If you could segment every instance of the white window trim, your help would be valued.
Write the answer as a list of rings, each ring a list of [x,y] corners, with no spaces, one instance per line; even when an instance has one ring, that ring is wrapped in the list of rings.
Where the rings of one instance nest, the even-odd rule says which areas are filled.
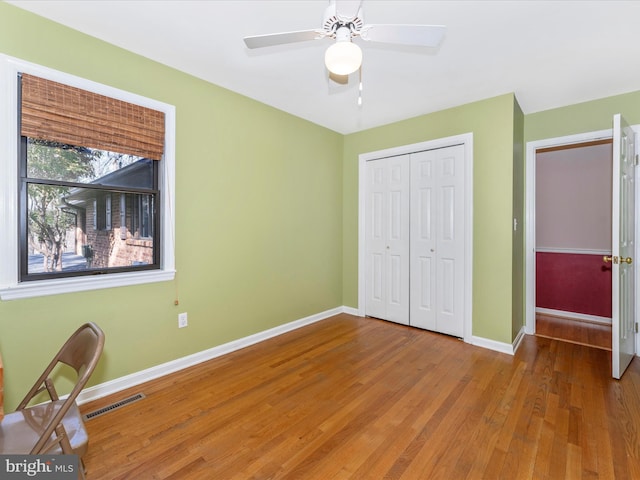
[[[0,232],[0,253],[0,300],[8,300],[132,285],[172,280],[175,275],[175,214],[175,107],[171,105],[14,58],[0,54],[0,169],[3,173],[0,177]],[[24,282],[18,282],[19,265],[18,218],[18,138],[17,123],[18,101],[17,95],[18,87],[17,72],[23,72],[157,110],[165,113],[165,151],[160,174],[161,208],[161,264],[159,270],[76,277]]]

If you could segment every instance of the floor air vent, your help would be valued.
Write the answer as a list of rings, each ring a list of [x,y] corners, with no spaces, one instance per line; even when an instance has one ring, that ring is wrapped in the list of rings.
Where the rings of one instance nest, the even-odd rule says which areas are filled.
[[[123,399],[92,412],[83,415],[83,419],[86,421],[96,417],[107,413],[137,401],[145,398],[145,394],[139,393],[130,397]]]

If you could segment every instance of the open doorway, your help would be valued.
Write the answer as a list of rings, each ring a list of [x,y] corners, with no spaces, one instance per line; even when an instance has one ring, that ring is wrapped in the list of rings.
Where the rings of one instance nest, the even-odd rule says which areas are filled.
[[[639,209],[635,209],[636,198],[640,198],[640,182],[636,182],[639,156],[636,155],[640,125],[630,126],[619,113],[613,116],[613,129],[528,142],[526,148],[526,238],[525,242],[526,264],[526,283],[525,334],[536,334],[536,186],[536,152],[540,149],[608,139],[613,139],[612,145],[611,244],[611,254],[602,257],[603,263],[610,263],[612,268],[611,297],[612,353],[611,357],[612,378],[620,379],[626,368],[640,350],[638,330],[638,318],[636,308],[637,290],[634,286],[639,284],[640,269],[636,268],[634,259],[639,258],[640,248],[635,239],[640,236]]]
[[[612,267],[603,261],[603,256],[611,256],[612,138],[579,143],[540,148],[535,151],[535,207],[536,215],[535,260],[536,293],[535,304],[536,334],[571,342],[611,350],[611,301]]]
[[[526,333],[543,335],[607,349],[611,349],[611,270],[603,261],[603,255],[611,255],[611,174],[612,130],[604,130],[589,133],[529,142],[527,146],[527,169],[526,298]]]

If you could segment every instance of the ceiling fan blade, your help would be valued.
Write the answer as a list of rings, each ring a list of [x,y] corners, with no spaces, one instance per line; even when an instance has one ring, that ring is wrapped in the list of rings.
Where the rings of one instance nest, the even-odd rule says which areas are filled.
[[[320,39],[326,36],[326,33],[320,30],[307,30],[301,31],[286,32],[271,34],[244,37],[244,41],[247,47],[251,49],[255,48],[259,48],[291,43],[301,42]]]
[[[396,44],[411,45],[429,47],[435,47],[439,45],[446,31],[446,27],[439,25],[403,25],[399,24],[395,25],[391,24],[385,25],[372,24],[363,26],[360,35],[363,40]]]
[[[336,83],[341,85],[345,85],[348,84],[349,79],[349,75],[340,75],[333,73],[329,71],[329,76],[330,80]]]
[[[360,9],[363,0],[336,0],[336,15],[338,19],[345,22],[349,22],[353,20],[357,15]]]

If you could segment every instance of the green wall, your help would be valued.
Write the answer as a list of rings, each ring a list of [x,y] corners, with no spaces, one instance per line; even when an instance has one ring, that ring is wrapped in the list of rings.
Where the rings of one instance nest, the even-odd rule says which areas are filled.
[[[176,281],[0,302],[0,347],[5,369],[5,409],[12,410],[67,336],[86,320],[96,321],[106,332],[106,350],[91,383],[101,383],[342,305],[342,154],[344,136],[8,5],[0,2],[0,52],[172,104],[176,106]],[[178,312],[189,313],[189,328],[177,330]],[[176,295],[181,305],[173,306]]]
[[[343,278],[345,305],[357,307],[358,297],[358,154],[472,132],[474,136],[473,191],[473,280],[472,297],[473,335],[507,343],[512,342],[512,219],[513,195],[514,95],[508,94],[345,136],[343,176],[344,186],[343,224],[344,238],[343,253],[344,257]]]
[[[640,124],[640,91],[613,96],[531,114],[525,116],[525,142],[545,139],[602,130],[612,128],[612,119],[615,114],[621,113],[630,124]]]

